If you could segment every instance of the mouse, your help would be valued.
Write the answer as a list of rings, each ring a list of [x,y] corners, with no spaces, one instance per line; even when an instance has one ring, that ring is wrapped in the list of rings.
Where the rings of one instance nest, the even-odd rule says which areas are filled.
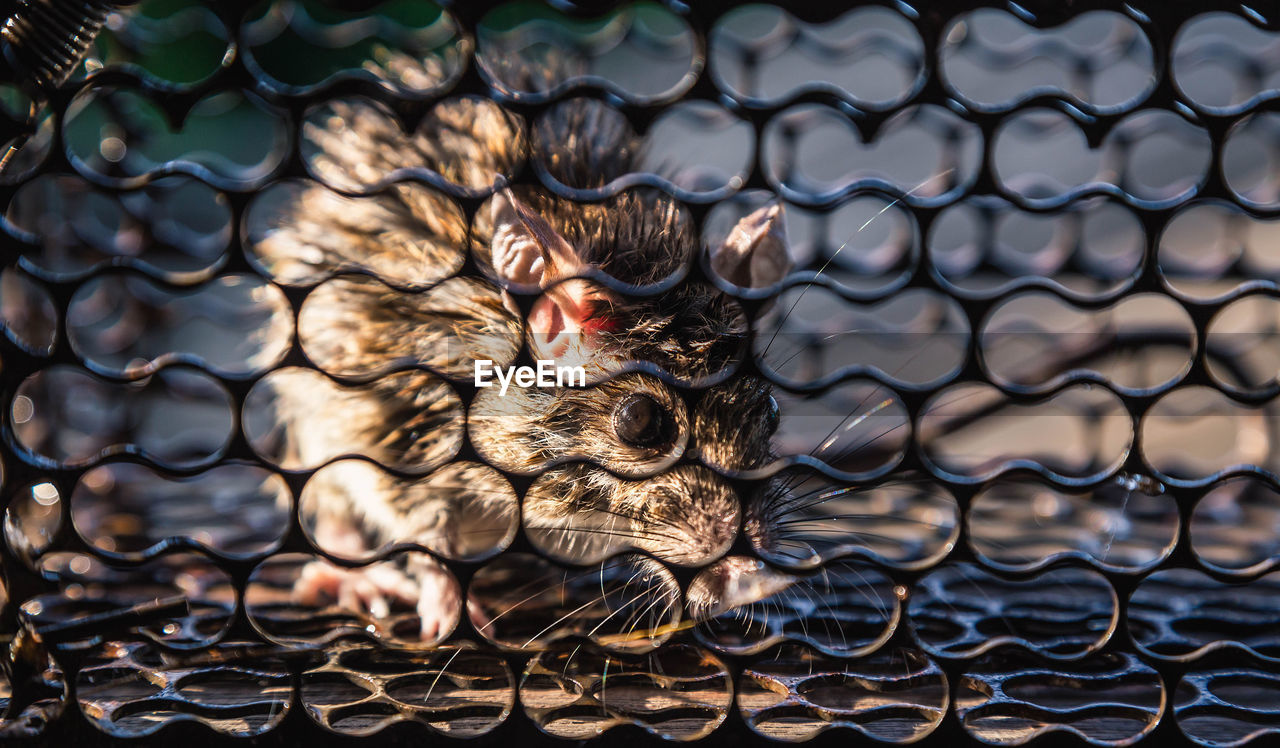
[[[294,600],[306,606],[337,604],[379,620],[398,607],[415,610],[421,644],[441,643],[466,613],[478,630],[486,624],[481,611],[465,610],[461,587],[444,563],[461,555],[449,536],[458,516],[512,494],[506,475],[533,478],[519,517],[531,538],[554,544],[547,552],[572,557],[622,532],[629,546],[671,564],[700,567],[726,555],[743,527],[743,502],[726,478],[703,463],[747,471],[771,460],[769,444],[780,418],[769,382],[732,371],[748,346],[747,314],[735,299],[708,281],[683,276],[700,259],[717,275],[742,288],[766,288],[780,282],[793,267],[781,201],[746,214],[719,245],[704,250],[688,208],[661,190],[635,187],[594,202],[578,202],[529,185],[508,186],[502,174],[510,159],[510,138],[485,162],[486,144],[499,138],[484,122],[507,128],[519,120],[513,115],[450,129],[447,145],[468,155],[468,174],[487,168],[494,189],[472,218],[469,247],[437,241],[435,262],[461,265],[454,253],[473,253],[479,276],[456,276],[415,295],[366,277],[329,300],[341,308],[344,360],[370,359],[368,371],[389,357],[428,362],[434,377],[463,382],[478,359],[510,363],[521,349],[532,359],[583,368],[588,378],[582,386],[479,388],[467,410],[431,408],[394,377],[371,380],[368,392],[382,404],[377,416],[353,423],[346,410],[303,388],[277,392],[274,417],[291,449],[300,454],[340,455],[333,443],[362,430],[358,443],[412,443],[417,453],[432,454],[445,433],[453,440],[461,427],[482,463],[436,461],[461,477],[428,491],[407,489],[404,481],[371,486],[362,470],[321,469],[305,487],[310,501],[299,509],[303,526],[318,547],[343,558],[360,558],[391,543],[421,544],[432,551],[350,568],[320,558],[304,566],[293,588]],[[353,231],[353,213],[341,201],[300,198],[284,215],[275,234],[255,248],[259,255],[315,256],[314,244],[341,233],[348,241],[323,248],[337,268],[389,251],[375,224]],[[557,106],[559,121],[540,123],[541,161],[608,180],[627,171],[639,148],[614,129],[593,130],[595,102]],[[347,130],[324,141],[344,150],[333,159],[378,163],[416,163],[428,149],[415,145],[403,160],[386,149],[399,147],[363,112],[361,120],[329,122]],[[430,203],[408,204],[399,186],[363,199],[393,203],[402,224]],[[498,522],[511,520],[511,510],[493,506],[489,512]],[[323,194],[327,188],[316,183],[299,195]],[[442,293],[448,305],[420,300]],[[447,156],[441,173],[460,158]]]

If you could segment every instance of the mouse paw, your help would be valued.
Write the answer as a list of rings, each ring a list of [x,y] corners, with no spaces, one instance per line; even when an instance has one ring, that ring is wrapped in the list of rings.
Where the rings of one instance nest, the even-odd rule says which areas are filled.
[[[414,610],[420,620],[419,635],[423,642],[437,642],[449,634],[456,624],[461,606],[461,593],[456,581],[438,562],[428,561],[412,564],[408,571],[388,561],[357,568],[344,568],[323,560],[316,560],[304,566],[293,588],[293,598],[301,604],[316,607],[332,604],[357,615],[369,617],[380,631],[388,634],[397,622],[391,619],[394,612]]]
[[[352,569],[337,566],[326,561],[314,561],[304,567],[293,589],[294,599],[302,604],[316,607],[331,603],[358,614],[366,614],[380,622],[388,618],[394,605],[414,605],[418,602],[417,587],[410,578],[391,564],[383,563]]]
[[[415,573],[419,583],[419,596],[417,606],[417,613],[421,622],[420,635],[423,642],[438,642],[450,634],[458,623],[462,606],[461,590],[456,579],[437,562],[422,563]]]

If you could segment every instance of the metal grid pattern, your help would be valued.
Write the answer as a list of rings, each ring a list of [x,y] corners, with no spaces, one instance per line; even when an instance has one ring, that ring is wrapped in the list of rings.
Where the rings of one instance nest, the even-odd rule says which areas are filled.
[[[1278,311],[1271,227],[1279,206],[1275,18],[1248,6],[1213,13],[1195,3],[879,4],[842,8],[680,3],[552,8],[519,3],[385,4],[370,12],[279,0],[182,6],[144,2],[130,15],[100,12],[105,34],[67,83],[33,103],[14,87],[3,98],[15,132],[0,180],[7,248],[0,292],[5,419],[4,630],[12,635],[3,735],[49,741],[146,737],[204,743],[251,735],[282,744],[341,736],[406,742],[441,735],[487,743],[575,739],[786,740],[1021,744],[1028,741],[1234,745],[1274,732],[1280,531],[1275,415]],[[775,524],[765,540],[738,535],[730,552],[781,591],[683,628],[680,600],[716,563],[669,564],[624,541],[593,549],[607,561],[554,552],[554,533],[510,524],[457,551],[419,538],[380,552],[393,559],[440,557],[472,606],[514,614],[482,627],[465,617],[438,648],[417,647],[412,609],[376,616],[299,606],[290,591],[308,561],[368,562],[316,544],[298,513],[318,475],[340,464],[384,488],[465,479],[495,459],[473,432],[443,461],[384,445],[350,445],[319,460],[289,456],[271,419],[271,383],[285,376],[355,410],[384,381],[455,403],[460,425],[477,395],[466,383],[394,351],[381,371],[353,368],[327,340],[324,311],[371,282],[398,290],[409,309],[457,278],[485,278],[484,256],[470,249],[498,183],[454,178],[427,162],[369,169],[343,161],[324,122],[366,116],[425,133],[462,104],[518,122],[503,180],[590,203],[653,190],[675,198],[701,236],[698,253],[649,286],[599,281],[640,296],[699,282],[733,297],[753,326],[742,360],[702,378],[660,371],[695,411],[709,385],[752,375],[772,381],[781,416],[770,463],[745,471],[707,454],[687,458],[724,476],[741,504]],[[353,211],[401,188],[434,207],[430,239],[459,247],[455,266],[433,266],[403,255],[285,260],[262,249],[290,200],[315,189]],[[538,156],[553,109],[579,97],[641,145],[640,170],[595,183]],[[771,289],[742,289],[717,276],[704,256],[746,214],[778,197],[785,203],[795,270]],[[513,508],[532,502],[540,475],[505,474]],[[398,246],[416,239],[412,222],[382,234]]]

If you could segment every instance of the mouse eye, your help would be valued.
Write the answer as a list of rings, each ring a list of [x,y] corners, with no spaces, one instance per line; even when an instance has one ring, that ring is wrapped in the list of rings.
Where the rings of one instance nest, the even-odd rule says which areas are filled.
[[[674,423],[663,407],[654,398],[644,394],[631,394],[618,403],[613,412],[613,428],[619,439],[630,446],[650,448],[672,443],[674,436]]]

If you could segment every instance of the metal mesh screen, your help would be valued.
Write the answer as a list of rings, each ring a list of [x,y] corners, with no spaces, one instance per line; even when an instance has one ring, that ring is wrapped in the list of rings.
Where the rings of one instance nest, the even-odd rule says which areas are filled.
[[[4,397],[3,736],[55,744],[149,737],[207,743],[251,736],[265,745],[329,739],[560,743],[567,740],[830,741],[1237,745],[1273,733],[1280,707],[1277,450],[1280,121],[1273,112],[1280,57],[1275,17],[1250,6],[1171,3],[764,5],[384,2],[370,9],[298,0],[198,3],[146,0],[124,11],[94,3],[14,3],[5,36],[12,81],[0,89],[9,139],[0,176],[5,252],[0,287]],[[723,313],[732,326],[691,363],[654,331],[627,338],[635,354],[591,380],[576,421],[541,400],[511,406],[473,381],[471,345],[531,364],[539,298],[569,306],[574,282],[499,289],[502,201],[517,197],[534,212],[587,216],[553,225],[578,250],[594,241],[615,248],[605,261],[571,272],[594,296],[637,313],[581,329],[576,346],[672,312],[673,339]],[[727,278],[715,252],[746,241],[784,243],[790,268],[776,283]],[[644,485],[640,512],[588,497],[561,511],[581,487],[616,496]],[[628,424],[651,453],[604,449]],[[628,217],[663,214],[662,231],[628,233]],[[513,457],[534,428],[548,430],[536,458]],[[621,269],[621,257],[638,245],[670,247]],[[498,322],[468,338],[475,315]],[[786,222],[758,223],[777,204]]]

